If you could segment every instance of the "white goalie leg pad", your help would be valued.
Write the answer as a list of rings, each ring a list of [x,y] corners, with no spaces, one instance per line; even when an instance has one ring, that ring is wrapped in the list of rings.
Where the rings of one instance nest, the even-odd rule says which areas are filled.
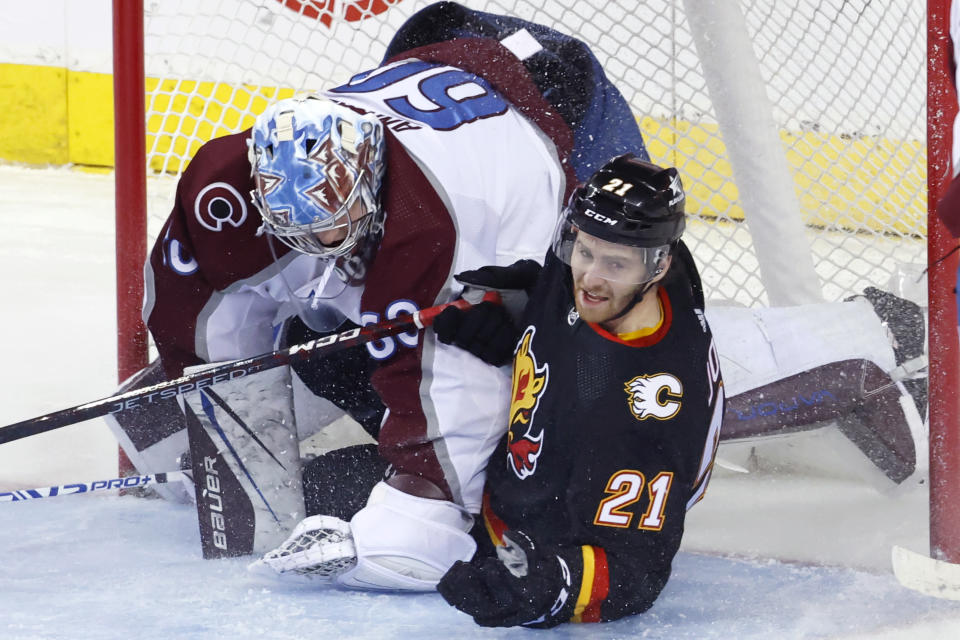
[[[178,401],[155,392],[144,398],[126,403],[128,410],[102,416],[131,462],[140,473],[179,469],[182,455],[189,449],[186,426]],[[123,382],[117,390],[117,394],[165,382],[167,379],[157,359]],[[184,474],[180,482],[151,484],[151,489],[164,498],[186,504],[195,503],[193,483],[188,474]]]
[[[708,306],[706,313],[719,353],[726,392],[729,397],[831,362],[860,359],[872,362],[885,371],[891,371],[896,365],[893,350],[885,328],[867,300],[859,298],[848,302],[814,304],[791,307],[754,309],[734,307]]]
[[[220,381],[183,396],[184,407],[189,409],[188,428],[193,473],[196,485],[202,549],[206,558],[266,552],[284,541],[305,514],[300,456],[290,388],[290,367],[283,366]],[[186,368],[187,372],[217,366],[211,364]]]
[[[326,427],[348,414],[328,400],[314,394],[305,384],[296,372],[291,369],[291,385],[294,409],[297,420],[297,427],[299,438],[303,441],[320,432]]]
[[[458,560],[469,561],[476,549],[476,543],[468,533],[473,523],[473,518],[464,508],[449,501],[424,498],[406,494],[380,481],[374,488],[366,506],[355,515],[350,522],[357,554],[356,566],[339,575],[336,582],[348,588],[412,591],[432,591],[446,571]]]

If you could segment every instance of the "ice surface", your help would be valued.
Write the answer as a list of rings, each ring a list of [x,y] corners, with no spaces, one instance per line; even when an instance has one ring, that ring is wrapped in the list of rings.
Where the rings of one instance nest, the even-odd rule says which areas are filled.
[[[885,638],[960,639],[960,604],[917,595],[897,585],[888,565],[890,545],[899,543],[922,552],[926,543],[925,489],[919,482],[896,490],[884,488],[842,443],[821,435],[810,442],[810,458],[835,471],[810,478],[780,475],[769,468],[777,458],[763,454],[750,476],[719,472],[703,503],[691,513],[683,551],[677,556],[673,577],[658,602],[644,615],[604,625],[566,625],[550,633],[551,637],[702,639]],[[85,495],[0,505],[0,638],[7,640],[167,638],[295,639],[305,638],[515,638],[520,630],[482,630],[435,595],[390,595],[340,591],[310,584],[270,582],[245,572],[246,560],[202,561],[193,508],[127,496]],[[0,426],[110,395],[116,385],[112,176],[0,166],[0,284],[3,302],[0,306]],[[99,420],[0,446],[0,490],[111,477],[116,468],[116,444]]]
[[[0,578],[3,588],[0,635],[8,640],[150,638],[306,639],[311,638],[517,638],[517,630],[484,630],[445,604],[438,594],[394,595],[348,592],[308,583],[281,584],[246,573],[247,559],[202,561],[194,509],[157,500],[91,495],[1,505],[0,529],[4,552]],[[960,603],[946,603],[903,590],[890,575],[879,576],[843,569],[800,566],[683,553],[677,558],[673,577],[656,605],[646,614],[603,625],[568,625],[551,633],[551,637],[676,639],[691,638],[783,639],[832,637],[900,626],[912,621],[935,621],[960,614]]]

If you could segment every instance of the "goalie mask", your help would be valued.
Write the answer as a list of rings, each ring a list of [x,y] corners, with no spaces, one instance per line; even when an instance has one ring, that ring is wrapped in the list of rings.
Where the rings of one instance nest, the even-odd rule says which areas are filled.
[[[281,101],[272,105],[256,119],[249,145],[249,155],[255,186],[251,196],[263,219],[265,230],[296,251],[322,258],[336,258],[344,268],[343,277],[361,280],[366,265],[379,243],[384,217],[379,198],[384,172],[385,149],[382,125],[375,116],[360,114],[320,96],[311,95]]]
[[[609,161],[589,178],[588,182],[574,192],[556,229],[552,245],[553,252],[576,272],[589,271],[592,275],[613,282],[638,286],[637,302],[654,279],[667,268],[668,258],[679,241],[685,226],[684,202],[685,196],[679,175],[674,167],[665,169],[627,154]]]

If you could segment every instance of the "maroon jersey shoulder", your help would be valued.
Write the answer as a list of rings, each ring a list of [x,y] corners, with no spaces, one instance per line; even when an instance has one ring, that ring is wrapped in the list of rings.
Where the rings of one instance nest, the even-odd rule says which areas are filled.
[[[214,293],[258,272],[274,261],[264,236],[257,236],[261,217],[249,200],[251,181],[246,142],[249,131],[210,140],[201,147],[180,179],[173,208],[150,255],[150,270],[147,284],[152,303],[148,305],[146,320],[162,358],[168,376],[180,375],[182,367],[202,361],[195,352],[197,318]],[[278,254],[287,252],[285,247],[278,247]]]
[[[250,194],[253,184],[247,153],[247,141],[250,135],[247,131],[211,140],[201,147],[180,181],[177,200],[194,255],[210,285],[215,289],[222,290],[239,280],[252,276],[273,262],[273,257],[264,235],[256,235],[262,222],[259,212],[252,204]],[[274,248],[279,256],[289,250],[280,242]]]
[[[387,304],[399,298],[410,299],[422,308],[436,304],[437,297],[449,275],[456,245],[456,231],[452,216],[426,177],[399,141],[388,131],[386,137],[388,171],[383,188],[382,199],[386,214],[383,240],[369,271],[361,306],[365,310],[383,312]]]

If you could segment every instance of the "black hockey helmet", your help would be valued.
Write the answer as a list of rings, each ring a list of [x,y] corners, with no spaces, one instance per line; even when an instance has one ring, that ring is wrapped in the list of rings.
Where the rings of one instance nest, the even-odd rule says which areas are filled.
[[[679,175],[675,168],[664,168],[637,158],[630,153],[610,160],[597,171],[572,195],[560,221],[552,244],[555,255],[570,266],[577,235],[582,232],[608,243],[636,248],[639,256],[647,266],[646,272],[637,272],[623,280],[611,269],[605,270],[602,276],[610,280],[642,284],[651,280],[665,268],[666,259],[676,247],[685,227],[685,195]]]
[[[663,168],[635,157],[631,153],[614,158],[591,176],[589,180],[573,194],[566,212],[567,217],[584,231],[613,243],[644,247],[651,247],[676,244],[685,229],[685,195],[680,177],[675,168]]]

